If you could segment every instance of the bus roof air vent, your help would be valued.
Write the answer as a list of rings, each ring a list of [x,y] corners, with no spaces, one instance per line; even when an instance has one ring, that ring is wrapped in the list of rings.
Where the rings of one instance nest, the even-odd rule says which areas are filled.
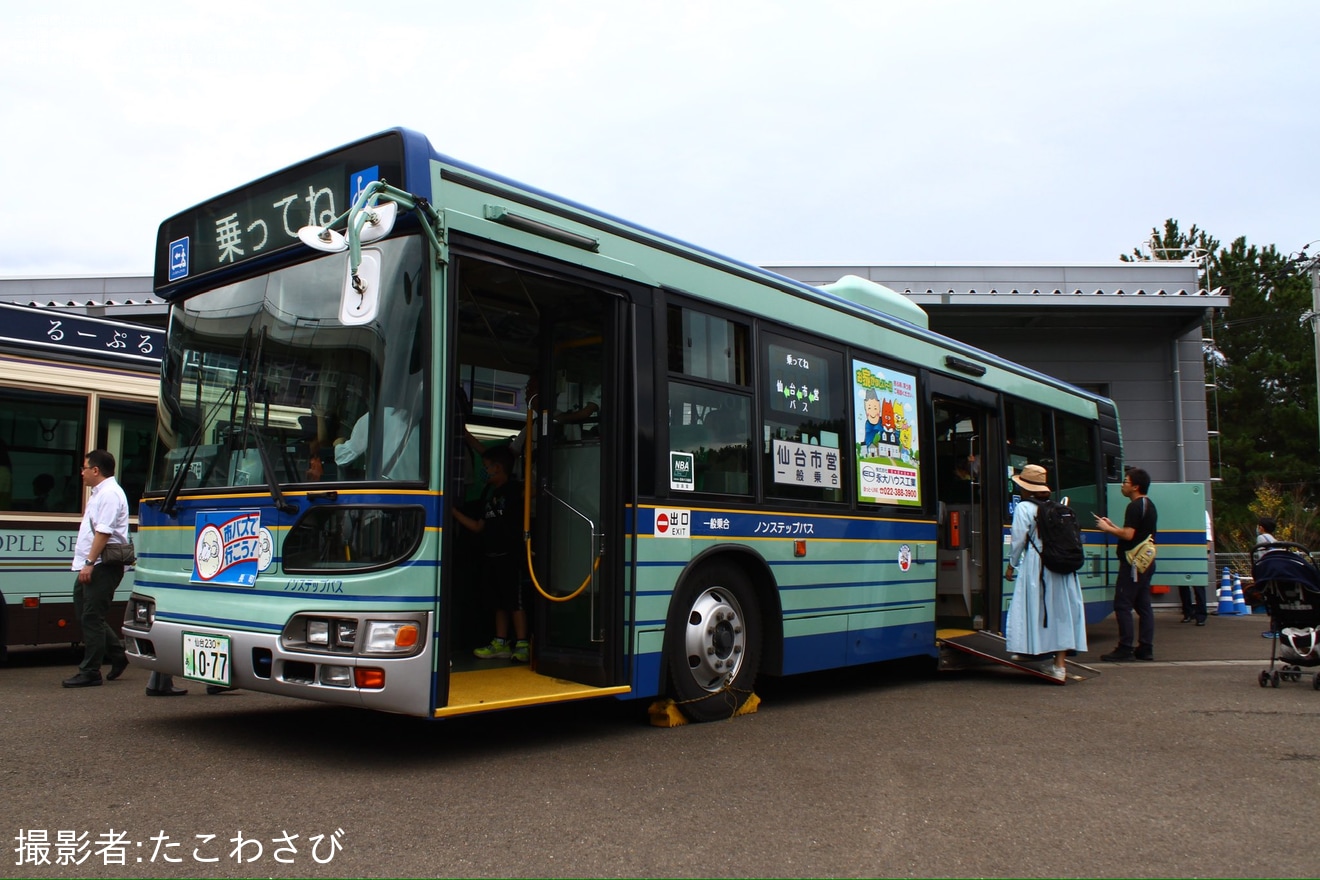
[[[867,307],[916,325],[924,329],[928,329],[928,316],[921,307],[893,289],[855,275],[845,275],[836,282],[822,286],[823,290],[859,305]]]

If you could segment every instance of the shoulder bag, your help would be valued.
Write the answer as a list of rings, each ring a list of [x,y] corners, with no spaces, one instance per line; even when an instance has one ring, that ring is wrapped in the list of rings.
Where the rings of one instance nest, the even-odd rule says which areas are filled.
[[[103,563],[127,566],[135,565],[136,561],[135,549],[131,540],[125,544],[105,544],[100,557]]]
[[[1126,558],[1130,566],[1139,574],[1143,574],[1153,563],[1157,554],[1156,544],[1152,533],[1126,553]],[[1143,513],[1145,499],[1143,497]]]

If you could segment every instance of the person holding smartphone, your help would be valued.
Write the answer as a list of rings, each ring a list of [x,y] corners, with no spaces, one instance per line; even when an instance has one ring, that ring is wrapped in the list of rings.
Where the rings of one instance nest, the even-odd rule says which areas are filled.
[[[1114,597],[1114,610],[1119,629],[1119,643],[1114,650],[1101,656],[1101,660],[1115,662],[1136,660],[1153,661],[1154,617],[1151,596],[1151,584],[1156,566],[1154,562],[1143,572],[1139,572],[1127,561],[1127,553],[1150,536],[1157,535],[1157,512],[1154,504],[1147,496],[1151,480],[1145,469],[1134,467],[1128,469],[1120,490],[1129,501],[1121,528],[1106,516],[1097,516],[1096,523],[1101,530],[1117,538],[1118,574]],[[1139,632],[1134,633],[1133,618],[1134,610],[1139,620]],[[1138,641],[1134,647],[1134,635]]]

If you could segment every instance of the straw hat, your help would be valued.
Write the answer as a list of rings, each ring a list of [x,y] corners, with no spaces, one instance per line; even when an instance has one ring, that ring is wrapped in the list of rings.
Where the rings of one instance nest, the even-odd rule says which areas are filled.
[[[1047,482],[1047,470],[1041,466],[1033,464],[1026,464],[1020,474],[1013,475],[1012,480],[1025,491],[1032,494],[1039,493],[1047,493],[1051,491]]]

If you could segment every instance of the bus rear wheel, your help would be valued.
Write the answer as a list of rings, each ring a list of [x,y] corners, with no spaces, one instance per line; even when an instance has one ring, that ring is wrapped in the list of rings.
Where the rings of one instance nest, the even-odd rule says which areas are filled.
[[[667,656],[673,698],[685,716],[693,721],[702,722],[729,718],[751,697],[760,665],[762,633],[758,602],[746,575],[733,565],[714,563],[687,581],[675,598],[669,626]]]

